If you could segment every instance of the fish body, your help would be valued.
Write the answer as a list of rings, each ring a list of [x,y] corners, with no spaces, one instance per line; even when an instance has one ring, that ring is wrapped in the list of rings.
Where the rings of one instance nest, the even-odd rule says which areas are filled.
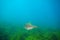
[[[37,27],[38,26],[35,26],[30,23],[28,23],[27,25],[26,23],[25,29],[27,30],[31,30]]]

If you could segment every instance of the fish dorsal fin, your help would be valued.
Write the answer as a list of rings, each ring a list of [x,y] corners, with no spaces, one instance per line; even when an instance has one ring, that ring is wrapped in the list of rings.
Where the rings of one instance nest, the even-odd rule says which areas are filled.
[[[31,23],[28,23],[24,26],[29,27],[33,26],[32,25]]]

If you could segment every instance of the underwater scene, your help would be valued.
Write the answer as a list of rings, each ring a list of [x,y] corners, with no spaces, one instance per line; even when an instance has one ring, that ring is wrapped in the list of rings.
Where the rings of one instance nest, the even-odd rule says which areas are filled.
[[[0,40],[60,40],[60,12],[59,9],[60,11],[59,6],[59,0],[0,0]]]

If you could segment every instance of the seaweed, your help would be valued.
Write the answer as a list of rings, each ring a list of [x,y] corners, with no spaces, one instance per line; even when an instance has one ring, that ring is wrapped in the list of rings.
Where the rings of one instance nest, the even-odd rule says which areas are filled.
[[[0,40],[60,40],[60,30],[56,32],[55,32],[54,33],[50,31],[42,31],[41,29],[37,28],[37,29],[34,29],[29,31],[23,29],[23,28],[22,29],[21,28],[18,28],[18,27],[21,27],[17,25],[15,26],[15,25],[9,25],[7,24],[7,25],[3,24],[2,25],[0,24]],[[7,27],[7,25],[9,26],[8,28],[6,28]],[[9,29],[9,27],[12,27]],[[3,27],[2,26],[3,26]],[[14,27],[13,26],[14,26]],[[18,26],[18,27],[17,27]],[[9,30],[9,31],[8,30]],[[8,33],[7,33],[8,32]]]
[[[25,40],[29,35],[30,34],[25,33],[20,36],[20,40]]]
[[[6,32],[5,34],[5,30],[2,28],[0,28],[0,40],[9,40],[9,36]]]
[[[48,40],[58,40],[58,36],[57,38],[56,34],[53,34],[51,38]]]

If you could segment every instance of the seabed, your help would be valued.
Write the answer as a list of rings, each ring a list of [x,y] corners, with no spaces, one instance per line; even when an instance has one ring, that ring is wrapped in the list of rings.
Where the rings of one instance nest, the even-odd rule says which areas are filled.
[[[0,24],[0,40],[60,40],[60,30],[56,31],[52,31],[54,32],[45,30],[43,31],[39,28],[34,29],[30,30],[28,30],[24,29],[21,25],[21,29],[19,25],[15,25],[7,24],[9,25],[5,24]]]

